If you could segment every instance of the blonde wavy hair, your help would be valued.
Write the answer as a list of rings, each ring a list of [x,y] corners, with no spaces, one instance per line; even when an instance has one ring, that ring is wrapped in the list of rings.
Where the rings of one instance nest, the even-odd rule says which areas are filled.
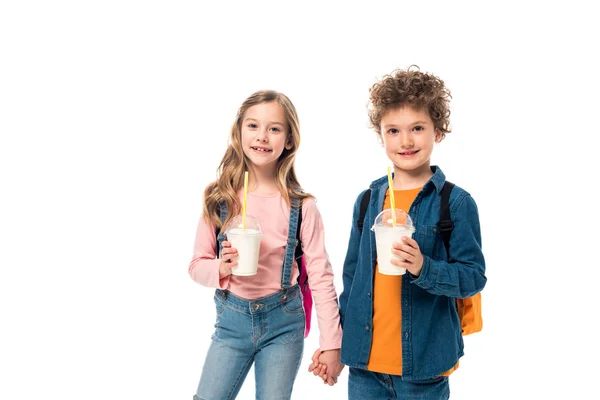
[[[286,95],[272,90],[262,90],[254,93],[243,102],[239,109],[230,133],[229,144],[217,170],[217,179],[206,187],[204,194],[203,214],[207,223],[211,223],[220,230],[222,224],[217,212],[220,203],[225,202],[228,211],[225,225],[232,217],[240,214],[242,206],[238,194],[243,187],[244,177],[244,171],[250,170],[251,162],[245,155],[242,148],[241,133],[242,123],[246,111],[252,106],[264,103],[274,102],[280,105],[283,109],[287,125],[287,144],[291,145],[290,149],[285,148],[278,160],[276,168],[277,173],[276,182],[280,192],[288,204],[291,204],[291,199],[306,199],[314,196],[304,192],[297,179],[294,167],[295,157],[300,144],[299,120],[294,105]]]

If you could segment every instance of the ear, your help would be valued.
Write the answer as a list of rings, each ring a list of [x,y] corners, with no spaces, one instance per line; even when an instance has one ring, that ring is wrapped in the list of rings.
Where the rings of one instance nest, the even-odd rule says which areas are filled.
[[[285,149],[290,150],[291,150],[292,147],[292,143],[288,141],[285,146]]]
[[[437,129],[435,129],[435,139],[434,137],[435,143],[440,143],[441,139],[442,141],[442,136],[441,132]]]

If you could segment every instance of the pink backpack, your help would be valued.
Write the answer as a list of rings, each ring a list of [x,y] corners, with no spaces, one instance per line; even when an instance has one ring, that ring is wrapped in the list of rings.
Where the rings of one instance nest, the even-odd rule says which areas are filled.
[[[297,243],[294,257],[297,263],[299,271],[298,282],[303,298],[303,303],[305,314],[305,332],[304,337],[306,338],[310,332],[313,303],[312,293],[308,281],[308,276],[300,238],[301,225],[302,221],[302,206],[300,202],[298,213],[298,218],[296,234]]]
[[[304,258],[303,254],[296,258],[299,267],[300,273],[298,280],[300,288],[303,298],[303,302],[305,313],[305,332],[304,337],[306,338],[309,333],[311,325],[311,321],[313,301],[312,296],[311,290],[308,283],[308,277]],[[296,249],[300,248],[299,244]]]

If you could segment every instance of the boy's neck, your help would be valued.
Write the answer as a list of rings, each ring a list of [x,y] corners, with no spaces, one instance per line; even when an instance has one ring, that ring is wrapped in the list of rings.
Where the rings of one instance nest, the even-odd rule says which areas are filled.
[[[433,176],[429,163],[428,163],[415,170],[404,170],[400,169],[394,165],[394,176],[393,180],[394,190],[408,190],[423,187],[428,180]]]

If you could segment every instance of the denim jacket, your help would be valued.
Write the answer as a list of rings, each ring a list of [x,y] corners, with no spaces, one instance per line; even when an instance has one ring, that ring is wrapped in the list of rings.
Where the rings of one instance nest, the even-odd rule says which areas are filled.
[[[402,310],[402,361],[403,377],[408,380],[419,380],[433,378],[451,369],[463,354],[463,339],[455,299],[470,297],[481,291],[486,283],[484,258],[481,247],[480,225],[476,203],[466,191],[455,185],[450,197],[450,213],[455,226],[451,236],[448,257],[438,228],[440,201],[440,193],[446,179],[440,168],[432,165],[433,175],[418,194],[408,212],[416,229],[413,238],[417,241],[424,259],[420,277],[415,277],[407,272],[402,278],[401,306]],[[376,262],[376,248],[374,232],[370,229],[375,218],[382,210],[389,180],[385,176],[371,183],[371,197],[365,217],[362,237],[357,226],[361,199],[364,192],[359,195],[354,205],[352,229],[343,269],[343,290],[339,300],[343,334],[341,353],[341,361],[351,367],[366,369],[372,343],[373,285]]]

